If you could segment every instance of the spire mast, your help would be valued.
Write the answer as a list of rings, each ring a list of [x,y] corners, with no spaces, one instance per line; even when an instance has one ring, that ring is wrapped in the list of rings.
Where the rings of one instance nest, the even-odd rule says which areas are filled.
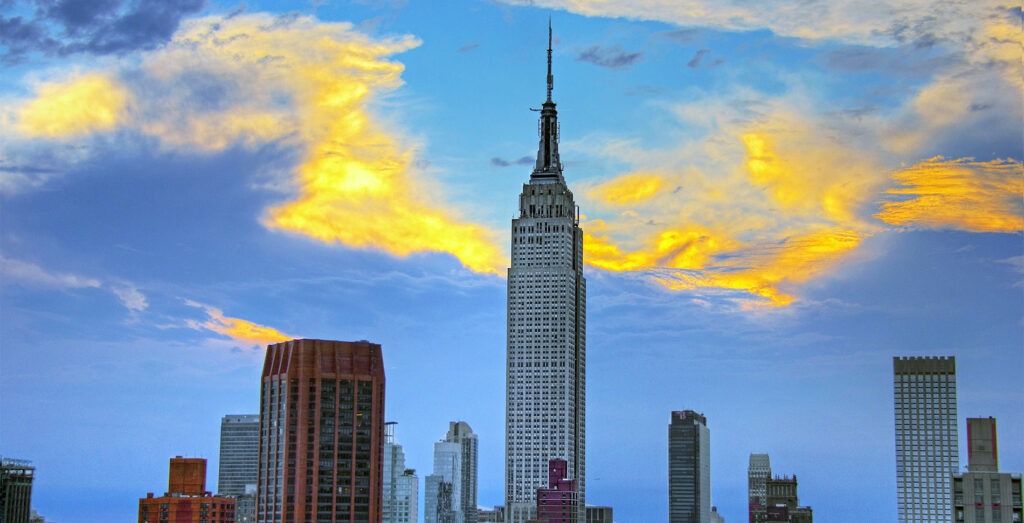
[[[553,82],[552,65],[552,31],[551,20],[549,16],[549,44],[547,50],[547,96],[546,101],[551,103],[552,99]]]

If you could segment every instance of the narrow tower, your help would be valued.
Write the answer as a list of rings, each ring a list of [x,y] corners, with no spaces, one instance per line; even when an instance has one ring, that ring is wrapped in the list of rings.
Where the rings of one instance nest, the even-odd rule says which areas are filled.
[[[899,523],[927,523],[952,520],[949,498],[951,476],[959,472],[955,359],[951,357],[894,357],[894,399],[898,517]]]
[[[552,99],[553,77],[551,66],[551,25],[547,53],[547,96],[540,111],[538,156],[535,167],[519,198],[519,216],[512,220],[511,266],[508,270],[506,412],[506,481],[505,485],[506,523],[522,523],[535,517],[537,489],[548,487],[548,462],[554,458],[567,461],[568,479],[576,480],[580,521],[585,521],[585,319],[586,285],[582,269],[583,236],[573,195],[564,181],[558,152],[559,130],[556,107]]]

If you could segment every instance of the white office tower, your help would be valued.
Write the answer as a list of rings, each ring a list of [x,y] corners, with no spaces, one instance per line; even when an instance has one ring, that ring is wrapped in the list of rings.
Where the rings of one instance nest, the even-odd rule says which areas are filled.
[[[950,488],[952,475],[959,472],[955,357],[894,357],[894,396],[898,521],[902,523],[926,523],[951,521]]]
[[[548,461],[554,459],[567,460],[570,479],[577,481],[578,521],[585,521],[585,316],[586,288],[583,273],[583,237],[573,196],[563,177],[558,151],[559,132],[556,105],[552,100],[553,77],[551,73],[551,34],[549,26],[547,97],[541,108],[539,126],[540,142],[536,165],[519,198],[519,217],[512,220],[511,266],[508,270],[505,489],[506,523],[523,523],[536,516],[537,488],[548,486]]]
[[[386,422],[385,427],[385,435],[383,469],[382,514],[382,523],[418,523],[418,480],[414,469],[405,469],[405,459],[403,447],[395,441],[394,430],[396,422]]]
[[[464,523],[477,523],[477,496],[478,438],[469,425],[463,421],[452,421],[445,441],[459,444],[460,449],[461,475],[459,486],[460,510]]]
[[[766,481],[771,477],[770,459],[768,454],[750,454],[748,469],[748,516],[750,521],[753,521],[753,514],[756,510],[765,508],[767,503]]]
[[[443,523],[449,521],[453,523],[464,523],[461,508],[461,486],[462,470],[461,447],[458,442],[441,441],[434,443],[434,473],[425,479],[424,523]],[[444,501],[439,504],[438,498],[440,493]],[[451,491],[449,496],[447,488]]]

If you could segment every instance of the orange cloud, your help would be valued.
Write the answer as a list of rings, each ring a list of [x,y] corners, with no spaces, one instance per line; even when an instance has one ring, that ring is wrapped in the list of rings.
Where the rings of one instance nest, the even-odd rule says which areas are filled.
[[[228,317],[219,309],[191,301],[185,301],[188,305],[204,309],[208,317],[207,321],[202,322],[190,320],[186,323],[192,328],[199,330],[206,329],[227,336],[242,344],[261,346],[295,339],[295,336],[286,335],[273,328],[257,324],[243,319]]]
[[[32,137],[65,138],[101,131],[110,130],[120,124],[130,95],[116,80],[94,73],[77,77],[63,83],[55,82],[41,84],[37,89],[36,97],[17,112],[16,129],[24,135]]]
[[[96,72],[63,84],[46,85],[20,112],[19,129],[25,135],[59,137],[122,126],[156,138],[166,147],[214,152],[236,145],[252,147],[275,141],[299,148],[301,160],[292,173],[296,198],[269,209],[264,219],[266,226],[320,240],[402,256],[418,253],[449,253],[472,271],[501,274],[507,265],[496,231],[467,220],[413,164],[415,149],[373,111],[373,102],[402,85],[403,65],[389,58],[420,45],[412,36],[376,39],[356,31],[351,24],[320,22],[310,17],[276,18],[265,13],[186,20],[168,45],[142,55],[139,67],[130,77],[145,79],[131,84],[132,93],[112,79]],[[210,88],[196,89],[197,82]]]
[[[640,173],[633,173],[618,177],[605,183],[596,186],[590,189],[588,196],[597,201],[613,206],[624,206],[639,203],[649,199],[662,190],[666,184],[663,177],[656,174]]]
[[[947,160],[941,157],[935,157],[893,174],[893,179],[903,187],[888,190],[887,194],[905,198],[883,202],[881,211],[874,215],[886,223],[899,226],[957,229],[974,232],[988,232],[1011,233],[1024,231],[1024,167],[1019,160],[994,160],[987,162],[977,162],[970,159]]]

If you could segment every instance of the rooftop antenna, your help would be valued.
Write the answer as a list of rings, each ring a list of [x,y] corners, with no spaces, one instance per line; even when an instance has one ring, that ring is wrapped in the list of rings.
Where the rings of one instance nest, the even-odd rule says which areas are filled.
[[[551,19],[549,16],[549,43],[547,51],[547,97],[546,102],[552,102],[553,79],[552,68],[552,32]]]

